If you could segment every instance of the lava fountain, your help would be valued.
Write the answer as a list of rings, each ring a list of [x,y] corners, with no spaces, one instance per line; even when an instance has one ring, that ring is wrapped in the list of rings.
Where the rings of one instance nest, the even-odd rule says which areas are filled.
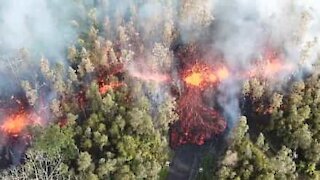
[[[229,77],[229,72],[226,67],[221,67],[214,70],[203,64],[196,64],[181,74],[186,88],[184,92],[180,98],[178,102],[178,107],[177,112],[179,115],[180,120],[176,124],[172,126],[171,130],[170,139],[170,143],[172,147],[176,147],[180,145],[189,143],[201,145],[207,140],[218,134],[222,133],[226,127],[226,123],[222,116],[214,109],[205,105],[202,99],[203,98],[202,91],[210,86],[213,87],[219,82]]]

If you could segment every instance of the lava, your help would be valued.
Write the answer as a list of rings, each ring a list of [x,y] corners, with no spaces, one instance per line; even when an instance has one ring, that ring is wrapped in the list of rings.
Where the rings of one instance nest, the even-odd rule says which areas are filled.
[[[170,138],[170,143],[172,147],[175,147],[184,144],[190,143],[200,145],[204,144],[205,141],[223,132],[226,127],[226,123],[222,116],[218,112],[212,108],[206,106],[202,99],[201,90],[198,88],[190,88],[185,91],[183,96],[179,99],[177,112],[178,112],[180,119],[171,129]]]
[[[102,95],[106,93],[110,90],[113,89],[118,88],[125,85],[125,83],[121,82],[114,81],[110,80],[112,78],[110,77],[115,77],[119,78],[123,72],[124,70],[124,65],[120,63],[116,64],[112,64],[109,66],[99,66],[97,69],[97,83],[99,87],[99,91]],[[79,95],[78,100],[83,102],[80,103],[83,104],[85,100],[85,96],[83,93],[85,92],[80,92]]]
[[[26,112],[17,112],[19,113],[12,114],[6,117],[3,121],[0,127],[1,131],[11,136],[18,136],[23,133],[27,126],[32,125],[42,124],[42,121],[40,117],[34,113],[29,114]]]
[[[294,65],[289,63],[284,63],[277,59],[274,59],[270,60],[265,61],[267,62],[261,63],[257,63],[259,64],[255,66],[257,67],[252,68],[247,75],[250,78],[255,77],[259,77],[263,78],[272,79],[277,75],[281,74],[285,74],[290,73],[294,71]]]
[[[188,76],[184,79],[186,83],[194,86],[200,86],[200,85],[202,82],[203,81],[202,74],[198,72],[196,72],[192,73],[192,74]],[[215,76],[212,76],[213,81],[215,78]]]
[[[20,133],[28,124],[28,119],[25,114],[16,114],[18,115],[13,115],[11,116],[6,120],[4,122],[1,126],[1,130],[2,130],[8,134],[12,134],[15,135]]]
[[[200,87],[204,87],[210,84],[213,84],[219,81],[221,81],[228,78],[230,74],[227,68],[225,67],[221,67],[215,70],[211,69],[207,66],[203,64],[195,64],[191,69],[186,71],[184,74],[184,75],[183,79],[186,84],[190,86]]]
[[[223,132],[226,127],[226,123],[222,116],[213,108],[207,106],[203,101],[202,89],[208,86],[212,86],[216,84],[220,81],[224,80],[229,77],[230,73],[226,67],[222,67],[214,69],[209,68],[209,66],[202,64],[196,64],[191,68],[182,73],[183,79],[186,85],[186,89],[185,90],[179,99],[178,104],[177,112],[179,116],[180,120],[176,124],[172,126],[170,136],[170,143],[172,147],[176,147],[176,146],[189,143],[201,145],[207,140]]]

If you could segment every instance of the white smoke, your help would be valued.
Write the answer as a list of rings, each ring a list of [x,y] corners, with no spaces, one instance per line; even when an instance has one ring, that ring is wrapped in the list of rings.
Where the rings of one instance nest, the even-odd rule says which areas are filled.
[[[318,41],[314,46],[305,47],[310,43],[315,41],[319,36],[319,32],[315,31],[320,28],[319,13],[320,8],[319,6],[320,2],[313,0],[304,1],[290,0],[276,1],[278,0],[258,0],[253,2],[248,0],[229,0],[227,1],[216,1],[215,8],[213,13],[216,20],[214,23],[215,29],[212,35],[214,48],[222,52],[230,66],[241,67],[249,66],[253,60],[267,48],[281,48],[286,61],[288,61],[305,66],[309,66],[316,61],[316,53],[319,49]],[[308,57],[304,57],[305,49],[308,49]]]
[[[75,39],[77,34],[71,25],[72,18],[74,18],[77,12],[77,5],[71,1],[53,0],[55,1],[31,0],[26,1],[20,0],[0,0],[0,46],[2,50],[0,52],[4,53],[8,53],[8,51],[14,51],[18,49],[24,48],[37,55],[44,55],[53,59],[62,58],[65,51],[66,46],[71,43],[71,41]]]

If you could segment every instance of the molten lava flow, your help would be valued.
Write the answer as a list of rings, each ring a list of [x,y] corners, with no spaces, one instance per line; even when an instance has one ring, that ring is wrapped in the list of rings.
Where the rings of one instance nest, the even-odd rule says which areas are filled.
[[[203,78],[201,73],[197,72],[193,72],[192,74],[188,76],[184,79],[186,83],[194,86],[201,86],[199,85],[203,82]],[[215,79],[215,78],[214,74],[211,78],[211,79]]]
[[[170,140],[171,147],[175,147],[184,144],[189,143],[201,145],[207,140],[218,134],[222,133],[226,127],[226,123],[222,116],[212,108],[206,106],[202,99],[202,90],[209,85],[213,85],[229,77],[230,74],[227,68],[223,67],[213,70],[206,66],[202,64],[195,64],[191,69],[184,72],[182,76],[184,81],[186,84],[186,89],[179,99],[177,112],[179,115],[180,120],[176,124],[171,127]]]
[[[28,119],[25,114],[16,114],[18,115],[13,115],[9,117],[4,122],[1,126],[2,131],[7,132],[5,133],[10,134],[15,135],[20,133],[28,124]]]
[[[171,142],[170,143],[172,147],[175,147],[184,144],[189,143],[201,145],[207,140],[218,134],[222,133],[226,127],[226,123],[222,117],[213,109],[208,107],[203,103],[201,94],[201,90],[198,88],[189,88],[179,100],[178,105],[178,112],[180,119],[171,129],[170,138]]]
[[[118,88],[124,85],[124,83],[118,82],[112,82],[109,84],[104,85],[102,84],[103,85],[99,88],[99,92],[102,94],[105,94],[106,93],[110,90],[116,88]]]
[[[203,64],[196,64],[189,70],[188,70],[184,73],[184,77],[183,79],[187,85],[191,86],[200,87],[204,87],[210,84],[213,84],[217,82],[217,81],[221,81],[228,78],[230,74],[227,68],[225,67],[218,68],[215,70],[210,69],[209,67]]]
[[[18,113],[10,115],[6,118],[3,121],[0,127],[1,131],[2,131],[9,135],[13,136],[17,136],[21,134],[25,130],[27,126],[31,125],[42,124],[41,118],[34,113],[30,114],[29,114],[25,112],[18,112]]]

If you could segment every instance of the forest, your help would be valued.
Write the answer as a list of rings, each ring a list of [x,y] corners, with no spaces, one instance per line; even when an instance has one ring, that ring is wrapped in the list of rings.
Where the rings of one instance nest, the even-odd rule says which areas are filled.
[[[100,0],[8,1],[0,0],[0,180],[38,180],[75,179],[79,180],[192,179],[202,180],[227,179],[245,180],[258,179],[267,180],[290,179],[320,179],[320,45],[318,41],[320,24],[320,3],[313,0],[302,2],[287,0],[280,2],[259,0],[255,3],[239,0],[223,1],[199,0]],[[191,162],[179,166],[179,156]],[[187,157],[188,153],[196,155]]]

